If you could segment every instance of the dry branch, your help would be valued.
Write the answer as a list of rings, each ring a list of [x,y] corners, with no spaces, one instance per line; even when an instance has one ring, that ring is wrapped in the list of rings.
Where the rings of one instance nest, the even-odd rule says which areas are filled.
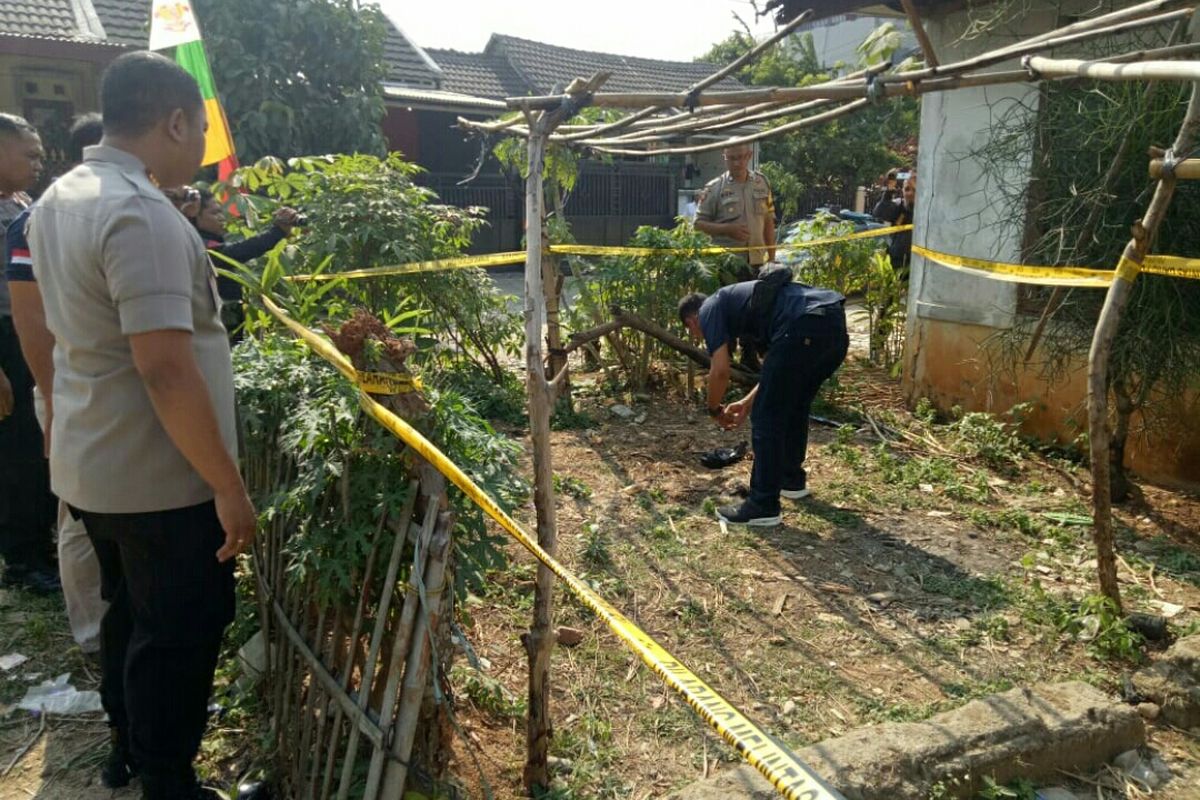
[[[1091,466],[1093,485],[1093,532],[1098,558],[1099,582],[1103,593],[1121,607],[1121,601],[1116,572],[1111,500],[1110,465],[1110,436],[1108,428],[1109,361],[1122,314],[1131,294],[1136,273],[1126,270],[1118,270],[1118,276],[1110,285],[1094,334],[1088,358],[1088,412]],[[1122,258],[1124,263],[1140,266],[1169,207],[1175,188],[1175,179],[1167,174],[1160,181],[1141,221],[1134,226],[1134,235],[1126,246]],[[1195,140],[1200,123],[1200,83],[1194,83],[1186,113],[1173,146],[1174,152],[1187,152]]]
[[[704,367],[709,366],[712,361],[703,350],[677,336],[660,325],[617,306],[612,306],[612,320],[598,327],[577,333],[566,346],[566,350],[571,351],[623,327],[630,327],[656,339]],[[758,375],[736,366],[730,368],[730,376],[735,383],[744,386],[753,386],[758,383]]]

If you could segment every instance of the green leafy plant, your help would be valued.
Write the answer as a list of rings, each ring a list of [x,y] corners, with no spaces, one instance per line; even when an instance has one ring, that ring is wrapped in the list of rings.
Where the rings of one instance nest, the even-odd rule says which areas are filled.
[[[873,253],[880,247],[877,239],[855,239],[782,253],[779,260],[791,264],[801,282],[835,290],[845,295],[861,292],[869,279]],[[854,232],[854,225],[826,212],[819,212],[812,218],[798,222],[788,240],[794,242],[806,242],[846,236]]]
[[[556,492],[567,495],[576,499],[583,500],[589,499],[592,495],[592,490],[585,482],[572,476],[566,476],[556,473],[553,475],[553,483]]]
[[[979,800],[1036,800],[1036,787],[1026,779],[1017,779],[1007,784],[998,784],[991,776],[984,776],[984,788],[978,794]]]
[[[1098,658],[1132,661],[1140,661],[1143,637],[1128,626],[1114,602],[1103,595],[1090,595],[1081,600],[1077,608],[1061,610],[1058,616],[1058,626],[1061,631],[1087,644],[1089,651]]]
[[[863,303],[868,312],[871,332],[870,341],[870,356],[872,360],[887,366],[897,364],[903,351],[906,296],[907,286],[893,268],[887,252],[877,248],[870,256],[865,268],[865,277],[863,287]]]
[[[1004,422],[992,414],[983,412],[970,412],[962,415],[959,419],[947,426],[955,449],[966,455],[980,459],[990,467],[1011,473],[1016,472],[1024,458],[1028,455],[1029,449],[1018,435],[1016,425]]]
[[[234,173],[228,188],[248,190],[232,196],[242,216],[232,223],[236,233],[250,233],[264,225],[275,208],[284,203],[304,210],[309,224],[285,247],[272,251],[260,276],[262,286],[288,297],[299,320],[307,322],[316,317],[343,318],[353,307],[368,307],[390,325],[420,321],[422,349],[416,358],[462,378],[469,366],[486,374],[501,390],[513,382],[503,363],[504,355],[519,349],[521,338],[520,318],[481,269],[463,269],[341,281],[286,281],[285,275],[320,274],[329,277],[351,270],[460,256],[483,221],[480,209],[461,209],[436,203],[436,195],[412,181],[420,169],[395,153],[383,158],[362,154],[290,159],[265,158]],[[247,329],[272,323],[261,314],[248,321]]]
[[[713,292],[717,287],[717,273],[722,259],[702,255],[697,251],[712,244],[710,237],[695,230],[685,221],[668,230],[645,226],[639,228],[630,242],[631,246],[649,248],[663,251],[645,256],[622,256],[601,258],[586,274],[580,262],[572,262],[580,291],[578,301],[566,318],[568,326],[576,330],[590,327],[610,318],[609,310],[613,305],[660,323],[674,321],[679,298],[692,291]],[[647,386],[655,360],[669,352],[658,341],[637,331],[623,330],[611,334],[612,355],[622,368],[631,386],[639,390]]]
[[[351,602],[357,577],[375,538],[395,535],[379,521],[383,514],[396,514],[406,499],[406,489],[413,467],[401,443],[362,412],[353,386],[287,334],[267,333],[260,338],[246,340],[235,349],[235,380],[250,486],[266,516],[285,516],[294,532],[285,542],[294,581],[313,577],[319,598],[328,602]],[[515,469],[519,446],[494,431],[453,391],[429,391],[430,413],[413,423],[503,506],[510,508],[523,499],[526,490]],[[480,584],[485,571],[503,563],[502,551],[477,507],[454,492],[458,523],[454,538],[459,560],[459,587]],[[287,482],[266,483],[255,466],[281,460],[289,464]]]

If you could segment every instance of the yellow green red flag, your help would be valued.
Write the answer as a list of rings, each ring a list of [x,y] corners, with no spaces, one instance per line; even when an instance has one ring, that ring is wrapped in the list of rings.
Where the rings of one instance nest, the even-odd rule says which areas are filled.
[[[203,165],[218,164],[219,177],[223,180],[238,166],[235,148],[226,118],[217,94],[198,25],[188,0],[154,0],[151,13],[150,50],[174,49],[175,61],[197,80],[204,101],[208,122],[208,127]]]

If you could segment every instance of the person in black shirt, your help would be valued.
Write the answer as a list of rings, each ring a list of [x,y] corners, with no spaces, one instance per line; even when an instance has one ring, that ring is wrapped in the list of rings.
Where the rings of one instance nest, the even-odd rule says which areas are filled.
[[[872,215],[879,219],[896,226],[912,224],[914,217],[916,183],[917,177],[915,172],[908,173],[903,180],[903,187],[898,197],[895,189],[899,174],[894,171],[888,175],[888,184],[883,196],[872,211]],[[912,231],[905,231],[891,235],[888,246],[888,253],[894,271],[902,282],[907,280],[912,244]]]
[[[272,226],[265,232],[241,241],[230,243],[225,242],[226,213],[209,189],[185,187],[166,191],[167,195],[198,230],[208,250],[244,264],[267,253],[288,236],[300,219],[299,211],[283,206],[275,212]],[[223,302],[222,320],[234,341],[241,340],[241,327],[244,317],[242,286],[236,281],[218,272],[217,278],[218,292]],[[214,266],[224,268],[230,266],[217,259]]]
[[[741,504],[721,507],[716,511],[719,518],[729,523],[768,526],[780,523],[780,498],[799,499],[810,495],[803,465],[806,453],[810,407],[820,387],[845,360],[849,343],[842,295],[834,291],[791,282],[780,288],[762,326],[753,317],[751,302],[759,280],[725,286],[710,297],[695,292],[679,300],[679,318],[695,340],[704,341],[711,360],[707,391],[708,413],[724,428],[732,429],[751,416],[754,457],[749,498]],[[729,384],[732,346],[745,334],[765,331],[767,349],[758,384],[741,400],[724,406],[723,399]]]

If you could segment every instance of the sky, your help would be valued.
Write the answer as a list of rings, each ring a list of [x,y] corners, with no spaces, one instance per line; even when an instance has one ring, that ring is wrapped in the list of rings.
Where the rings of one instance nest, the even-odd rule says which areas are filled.
[[[772,20],[757,20],[750,0],[603,0],[585,3],[578,0],[438,0],[379,0],[384,11],[420,47],[450,48],[471,52],[482,51],[491,33],[502,33],[575,49],[670,60],[691,61],[743,26],[732,15],[740,16],[760,38],[774,31]]]

